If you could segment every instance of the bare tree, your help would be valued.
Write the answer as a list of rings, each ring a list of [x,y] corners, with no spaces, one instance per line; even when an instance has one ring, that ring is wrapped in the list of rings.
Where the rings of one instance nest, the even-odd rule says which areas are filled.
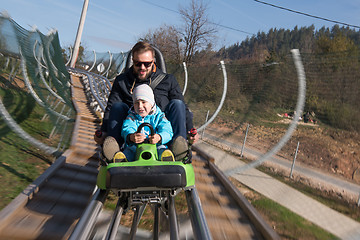
[[[179,41],[180,43],[180,38],[181,38],[178,32],[175,28],[174,26],[170,26],[164,25],[159,28],[155,30],[151,30],[143,37],[139,39],[150,43],[159,49],[162,53],[167,62],[180,63],[181,63],[181,51]]]
[[[207,15],[208,5],[204,4],[202,0],[192,0],[188,7],[180,7],[179,11],[184,21],[184,25],[183,29],[179,32],[182,37],[182,40],[184,45],[183,61],[187,62],[187,63],[191,62],[193,55],[194,57],[195,52],[202,48],[207,46],[215,38],[214,34],[218,31],[214,26],[208,19]]]

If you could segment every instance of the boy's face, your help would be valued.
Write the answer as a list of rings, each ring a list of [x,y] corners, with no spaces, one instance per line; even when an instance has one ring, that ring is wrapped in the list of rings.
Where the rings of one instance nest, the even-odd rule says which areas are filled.
[[[140,100],[136,100],[134,104],[134,108],[135,112],[141,116],[141,117],[145,117],[145,116],[149,115],[150,112],[152,108],[152,105],[148,102],[144,100],[138,99]]]

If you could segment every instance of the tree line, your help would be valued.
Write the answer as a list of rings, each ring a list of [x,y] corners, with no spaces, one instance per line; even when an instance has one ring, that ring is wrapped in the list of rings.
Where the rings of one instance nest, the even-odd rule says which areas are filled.
[[[331,28],[322,28],[316,31],[314,26],[296,28],[292,30],[280,29],[270,29],[267,33],[261,32],[241,42],[215,51],[210,48],[205,48],[195,53],[189,68],[191,70],[191,65],[196,65],[188,78],[197,80],[189,88],[190,101],[202,102],[206,101],[211,105],[215,105],[221,94],[218,88],[222,85],[222,79],[218,77],[219,73],[208,67],[210,63],[215,65],[220,60],[225,60],[229,82],[227,99],[224,105],[223,114],[236,120],[243,119],[243,121],[255,115],[268,118],[278,112],[294,109],[297,101],[297,76],[289,50],[296,48],[300,50],[305,70],[307,85],[305,111],[312,113],[318,121],[333,127],[350,130],[360,131],[360,75],[360,32],[350,28],[335,25]]]
[[[292,30],[280,28],[281,29],[271,28],[267,33],[263,32],[259,32],[251,37],[249,37],[240,43],[239,42],[232,45],[219,51],[218,56],[228,59],[235,60],[245,58],[257,59],[261,61],[273,54],[280,56],[288,54],[291,49],[298,49],[303,53],[324,54],[338,52],[356,52],[359,50],[360,42],[360,32],[348,27],[340,27],[339,25],[335,25],[331,28],[327,28],[323,27],[316,31],[314,25],[298,28],[297,26]]]

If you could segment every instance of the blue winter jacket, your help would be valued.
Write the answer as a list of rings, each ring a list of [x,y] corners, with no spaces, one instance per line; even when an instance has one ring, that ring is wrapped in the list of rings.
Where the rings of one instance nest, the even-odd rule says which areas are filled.
[[[155,133],[161,135],[161,141],[156,144],[160,145],[168,143],[173,137],[173,132],[171,124],[169,120],[165,116],[165,115],[157,105],[154,107],[155,111],[143,118],[135,112],[133,108],[129,110],[127,118],[124,120],[122,128],[121,135],[125,140],[125,147],[129,145],[135,144],[128,139],[128,135],[135,133],[140,125],[145,122],[150,123],[153,127]],[[150,129],[147,127],[142,127],[142,131],[146,136],[150,136]]]

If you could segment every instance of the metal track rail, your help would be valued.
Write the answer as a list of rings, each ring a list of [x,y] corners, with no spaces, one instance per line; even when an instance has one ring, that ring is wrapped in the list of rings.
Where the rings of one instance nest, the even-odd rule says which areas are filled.
[[[256,210],[239,191],[219,169],[214,163],[214,159],[197,147],[193,147],[196,153],[193,163],[196,179],[196,186],[201,204],[213,239],[281,239],[278,235],[265,221]]]
[[[187,201],[189,216],[191,221],[193,238],[197,239],[280,239],[276,232],[268,225],[255,209],[239,191],[217,167],[213,162],[213,158],[209,156],[199,148],[193,147],[193,162],[196,178],[196,187],[191,189],[185,190],[185,194]],[[78,224],[70,238],[71,240],[86,239],[91,235],[101,208],[104,203],[101,196],[106,192],[98,190]],[[170,229],[168,233],[159,233],[159,206],[155,204],[153,234],[153,239],[169,239],[173,240],[182,239],[179,234],[182,230],[182,226],[178,226],[175,206],[173,197],[167,194],[169,200],[168,209],[168,225]],[[127,200],[120,198],[116,208],[110,221],[109,227],[104,239],[108,240],[115,239],[122,212],[126,207]],[[138,224],[147,204],[145,203],[135,207],[133,220],[129,237],[128,239],[135,239]]]
[[[72,140],[70,148],[49,168],[20,194],[6,207],[0,213],[0,239],[67,239],[70,235],[92,196],[95,187],[98,165],[99,165],[97,156],[100,146],[96,146],[93,140],[93,133],[99,126],[100,120],[89,109],[88,102],[83,89],[83,86],[78,77],[72,77],[72,87],[73,103],[77,111],[76,123],[73,132]]]
[[[129,239],[135,239],[139,223],[145,209],[149,205],[151,205],[154,214],[153,239],[160,239],[161,235],[159,231],[160,227],[160,212],[164,214],[164,221],[167,222],[168,232],[168,238],[172,240],[176,240],[180,239],[180,234],[179,230],[175,204],[175,196],[172,191],[165,191],[165,198],[158,202],[146,201],[141,204],[137,204],[129,208],[134,209],[134,215],[130,232]],[[104,203],[107,191],[98,189],[77,225],[69,240],[84,240],[89,239],[94,232],[94,227],[98,216]],[[208,240],[212,239],[206,221],[205,217],[200,204],[196,188],[185,190],[193,232],[195,239],[199,239]],[[130,195],[126,194],[119,197],[117,205],[110,220],[104,239],[107,240],[114,240],[117,234],[118,227],[124,210],[127,209]],[[167,215],[163,211],[162,206],[166,201],[167,205]]]

